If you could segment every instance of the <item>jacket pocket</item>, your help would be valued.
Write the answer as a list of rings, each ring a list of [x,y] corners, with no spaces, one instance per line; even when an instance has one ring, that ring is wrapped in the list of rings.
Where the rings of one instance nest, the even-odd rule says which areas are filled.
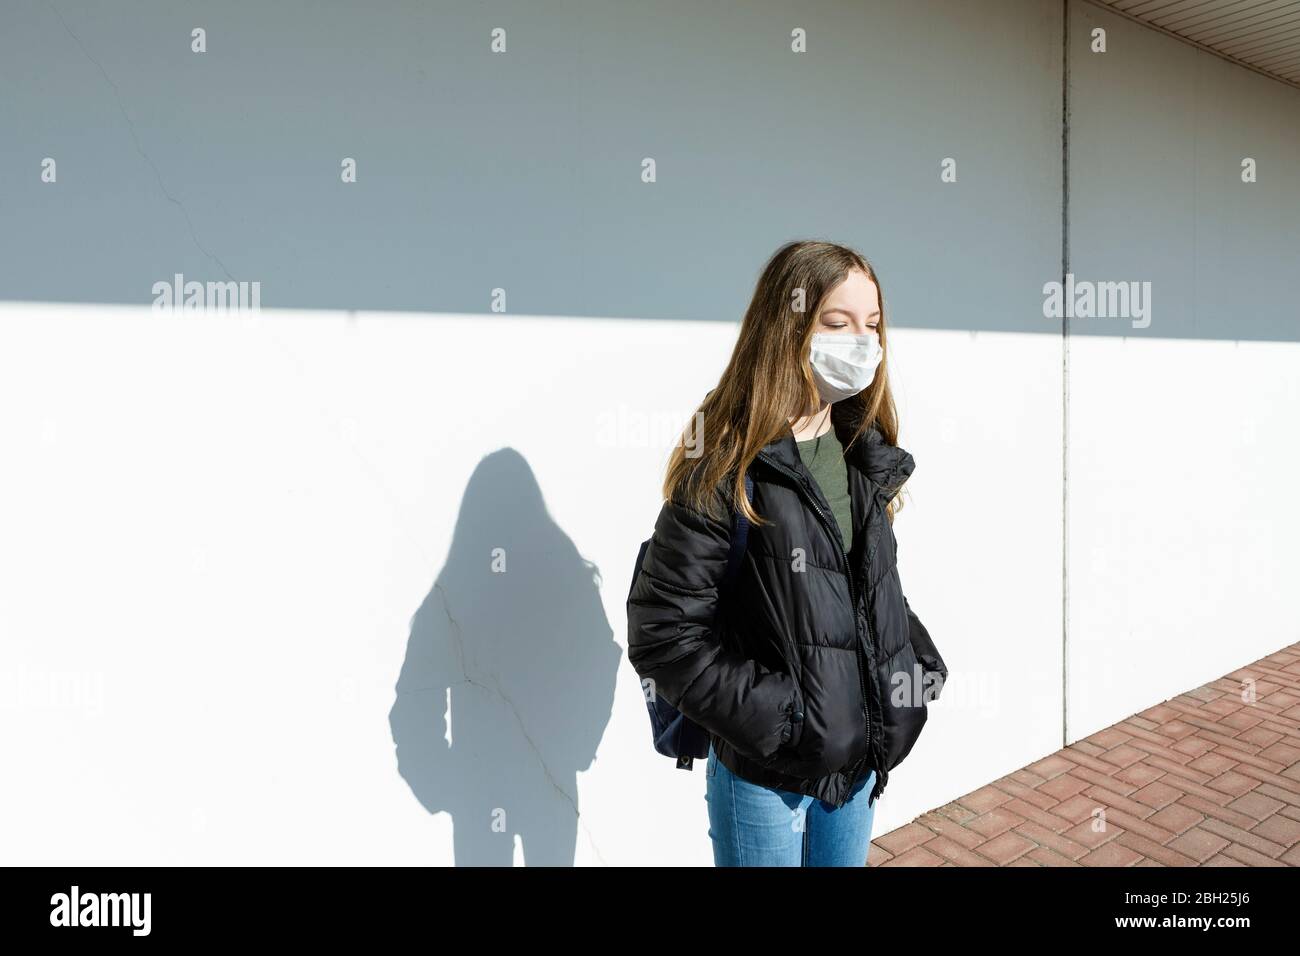
[[[904,603],[908,618],[909,641],[912,651],[922,670],[927,700],[939,699],[943,684],[947,680],[948,670],[927,629],[914,612],[904,596]]]
[[[798,681],[795,679],[794,697],[787,725],[786,738],[783,747],[796,752],[802,738],[805,718],[803,695],[798,685]]]
[[[927,697],[933,695],[933,690],[927,690],[925,672],[910,643],[904,643],[900,650],[882,668],[881,675],[884,679],[885,697],[882,719],[884,734],[884,754],[885,770],[890,771],[904,760],[916,743],[928,718]]]
[[[748,757],[763,767],[781,769],[788,765],[802,736],[804,723],[803,696],[796,679],[792,676],[791,680],[793,685],[791,697],[783,706],[783,721],[780,733],[780,742],[775,751],[764,758]]]
[[[792,737],[779,751],[773,763],[774,767],[791,776],[817,778],[849,767],[867,752],[868,740],[865,716],[863,712],[863,684],[869,677],[859,670],[856,650],[824,646],[801,645],[804,654],[819,655],[816,661],[808,661],[802,672],[816,681],[814,686],[797,688],[796,709],[791,715]]]

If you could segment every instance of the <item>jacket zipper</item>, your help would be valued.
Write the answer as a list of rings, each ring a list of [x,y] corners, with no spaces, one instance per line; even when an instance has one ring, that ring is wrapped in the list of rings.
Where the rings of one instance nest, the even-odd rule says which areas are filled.
[[[871,731],[865,673],[866,668],[857,631],[858,603],[849,556],[844,549],[837,529],[833,528],[815,499],[805,486],[801,477],[797,472],[782,465],[761,452],[757,457],[795,481],[801,495],[812,507],[836,544],[843,562],[849,589],[855,625],[855,651],[858,660],[862,709],[866,734],[866,752],[853,768],[843,799],[837,806],[842,806],[852,793],[853,787],[871,751]],[[869,618],[867,614],[867,626],[868,636],[872,641]]]

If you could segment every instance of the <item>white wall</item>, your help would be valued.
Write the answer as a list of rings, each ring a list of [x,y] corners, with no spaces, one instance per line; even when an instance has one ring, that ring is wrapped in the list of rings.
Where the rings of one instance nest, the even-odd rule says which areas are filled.
[[[582,808],[575,861],[585,864],[711,863],[701,773],[683,774],[652,750],[637,677],[625,658],[625,596],[636,545],[652,527],[670,431],[714,382],[735,335],[734,323],[262,312],[259,317],[168,318],[122,307],[9,305],[0,310],[0,437],[8,453],[0,503],[5,672],[23,678],[24,698],[8,703],[0,761],[24,786],[9,789],[2,825],[7,861],[24,863],[453,862],[449,815],[427,813],[397,770],[388,715],[415,613],[443,568],[466,482],[483,455],[514,447],[533,470],[551,518],[603,575],[601,620],[574,638],[610,667],[608,686],[572,687],[561,707],[597,702],[598,759],[576,778],[564,752],[519,753],[499,740],[484,759],[511,766],[498,803],[511,815],[572,820],[571,798]],[[1059,702],[1058,442],[1040,440],[1059,426],[1060,379],[1025,380],[1010,371],[1051,366],[1057,343],[1045,336],[898,330],[892,340],[907,444],[918,461],[911,500],[898,520],[903,576],[956,676],[877,814],[882,829],[1053,746]],[[529,600],[528,564],[503,597],[518,608],[512,654],[523,653],[534,629],[561,656],[567,645],[544,621],[564,609]],[[1021,510],[1042,520],[996,523],[989,509],[1011,479],[1022,489]],[[545,720],[547,687],[534,696],[523,673],[506,696],[528,701],[527,724]],[[984,579],[990,565],[1019,576],[1014,607]],[[486,325],[506,348],[487,361],[481,351]],[[509,728],[515,715],[501,703],[481,719]],[[466,624],[466,644],[489,646],[495,635]],[[954,389],[982,395],[979,405],[943,401]],[[1045,714],[1041,727],[1025,728],[1023,707]],[[1035,688],[1028,703],[1010,691],[1026,679]],[[458,826],[487,825],[468,810]],[[475,614],[449,595],[458,617]],[[988,377],[988,362],[1009,373]]]
[[[1296,417],[1300,410],[1300,346],[1296,343],[1078,337],[1071,341],[1069,727],[1071,740],[1086,736],[1133,713],[1229,673],[1297,640],[1295,584],[1300,568],[1292,543],[1300,532],[1300,507],[1294,494]]]
[[[1086,4],[1074,4],[1071,137],[1071,266],[1078,279],[1151,281],[1151,325],[1141,329],[1121,318],[1074,319],[1069,343],[1069,737],[1076,740],[1159,701],[1217,678],[1297,640],[1294,582],[1300,570],[1293,543],[1300,534],[1300,503],[1294,493],[1300,357],[1300,313],[1293,285],[1300,244],[1300,93]],[[1085,39],[1096,26],[1108,30],[1107,53],[1089,54]],[[1258,181],[1243,184],[1240,164],[1246,156],[1257,162]]]

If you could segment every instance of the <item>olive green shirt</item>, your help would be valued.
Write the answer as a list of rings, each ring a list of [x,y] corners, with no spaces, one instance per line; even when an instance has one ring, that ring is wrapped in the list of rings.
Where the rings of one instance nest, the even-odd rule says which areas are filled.
[[[832,426],[825,434],[806,440],[796,442],[799,453],[805,465],[812,474],[829,505],[840,530],[846,552],[852,548],[852,520],[851,499],[848,487],[848,477],[843,447]]]

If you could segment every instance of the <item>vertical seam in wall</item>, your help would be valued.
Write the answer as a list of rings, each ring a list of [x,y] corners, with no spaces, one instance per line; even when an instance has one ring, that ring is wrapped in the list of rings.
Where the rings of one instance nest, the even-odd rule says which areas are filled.
[[[1061,650],[1062,656],[1062,748],[1069,745],[1068,712],[1068,665],[1069,621],[1068,530],[1069,372],[1069,310],[1062,310],[1061,346],[1062,350],[1062,540],[1061,566],[1062,588]],[[1069,228],[1069,175],[1070,87],[1070,0],[1062,0],[1063,27],[1062,32],[1062,85],[1061,147],[1062,188],[1061,233],[1061,280],[1063,290],[1070,267]]]

